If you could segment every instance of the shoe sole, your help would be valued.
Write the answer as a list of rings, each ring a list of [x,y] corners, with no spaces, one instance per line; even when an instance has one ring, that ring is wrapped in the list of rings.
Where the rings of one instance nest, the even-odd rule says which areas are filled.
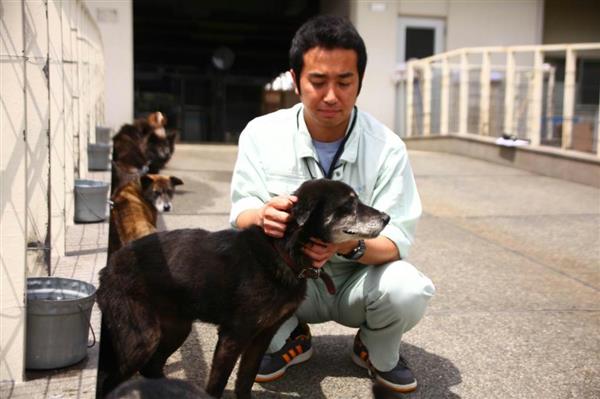
[[[382,385],[391,389],[394,391],[402,393],[407,393],[416,390],[417,384],[416,379],[414,383],[402,385],[392,383],[382,378],[375,372],[375,380]],[[358,366],[367,370],[371,373],[371,369],[367,363],[353,352],[352,353],[352,361]]]
[[[262,383],[271,382],[283,377],[287,369],[291,366],[299,364],[308,361],[312,357],[313,353],[313,348],[311,347],[305,352],[295,357],[287,364],[282,368],[273,373],[269,374],[258,374],[255,378],[255,382]]]

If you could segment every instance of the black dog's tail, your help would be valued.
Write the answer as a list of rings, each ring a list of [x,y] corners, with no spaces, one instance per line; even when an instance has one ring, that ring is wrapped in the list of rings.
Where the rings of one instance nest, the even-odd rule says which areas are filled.
[[[141,289],[139,283],[136,287],[133,273],[120,273],[115,266],[120,260],[126,262],[129,255],[122,250],[114,254],[111,258],[108,266],[100,272],[100,283],[97,293],[97,300],[103,316],[103,328],[107,332],[106,337],[109,341],[105,352],[104,361],[106,367],[102,367],[109,372],[102,387],[103,396],[108,393],[121,382],[128,378],[145,365],[156,350],[160,341],[160,325],[155,312],[152,311],[149,295]]]

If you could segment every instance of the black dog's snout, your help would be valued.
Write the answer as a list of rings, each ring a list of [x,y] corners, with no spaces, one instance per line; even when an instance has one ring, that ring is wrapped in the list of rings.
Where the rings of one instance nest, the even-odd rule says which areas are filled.
[[[166,212],[170,211],[171,207],[171,205],[169,204],[165,204],[163,208],[165,212]],[[389,220],[389,217],[388,218]]]
[[[390,216],[388,214],[384,213],[383,212],[383,216],[382,218],[385,226],[386,225],[388,224],[390,220]]]

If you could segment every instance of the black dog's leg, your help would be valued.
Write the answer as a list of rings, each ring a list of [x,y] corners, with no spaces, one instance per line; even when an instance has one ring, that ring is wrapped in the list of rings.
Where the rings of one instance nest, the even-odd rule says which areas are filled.
[[[164,367],[168,359],[183,343],[189,334],[191,329],[192,323],[188,321],[171,319],[170,321],[161,320],[161,340],[156,350],[148,361],[140,371],[140,374],[147,378],[160,378],[164,377]]]
[[[144,341],[133,339],[131,341],[131,346],[147,348],[147,351],[138,350],[134,350],[124,354],[125,362],[115,352],[115,343],[111,336],[119,336],[119,333],[116,334],[106,327],[102,340],[101,345],[106,345],[107,349],[111,351],[109,359],[107,354],[103,368],[110,370],[101,377],[99,371],[99,379],[104,378],[97,383],[102,385],[97,397],[104,397],[123,382],[133,376],[140,366],[146,362],[152,352],[158,345],[158,337],[156,340],[148,339]],[[140,339],[137,335],[131,333],[131,336]],[[148,328],[149,332],[153,328]]]
[[[97,294],[98,303],[103,313],[103,322],[106,328],[102,331],[107,333],[102,339],[102,345],[110,341],[106,348],[110,350],[110,356],[105,359],[111,363],[101,366],[108,371],[108,375],[102,386],[102,394],[106,395],[121,382],[130,377],[146,364],[160,343],[160,326],[151,307],[145,303],[134,299],[119,289],[120,282],[108,271],[101,276],[101,283]],[[117,256],[117,252],[111,256]]]
[[[105,318],[103,316],[101,323],[101,339],[99,353],[99,361],[96,390],[98,398],[103,398],[107,393],[111,391],[127,378],[119,374],[118,366],[118,362],[112,342]]]
[[[261,332],[255,336],[242,355],[238,372],[235,389],[236,395],[238,399],[247,399],[251,398],[251,390],[259,368],[261,360],[272,338],[282,323],[278,323],[278,324]]]
[[[219,333],[219,338],[215,350],[209,378],[206,389],[207,393],[217,398],[221,397],[229,377],[239,356],[244,348],[248,343],[248,339],[252,335],[248,334],[248,338],[240,336],[230,332],[221,330]]]

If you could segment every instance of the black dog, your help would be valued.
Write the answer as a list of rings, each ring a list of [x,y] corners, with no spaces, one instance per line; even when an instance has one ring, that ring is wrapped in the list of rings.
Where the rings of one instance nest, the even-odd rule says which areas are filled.
[[[235,390],[238,398],[249,398],[262,355],[279,326],[293,314],[305,297],[307,277],[316,278],[325,276],[312,266],[302,249],[312,236],[327,242],[339,243],[345,240],[376,237],[389,221],[389,216],[361,203],[353,189],[343,183],[323,179],[304,182],[296,192],[298,199],[291,212],[294,220],[289,223],[284,238],[276,239],[266,236],[258,225],[242,230],[230,229],[212,233],[201,229],[185,229],[152,234],[135,241],[112,254],[108,265],[101,273],[97,298],[111,338],[116,364],[102,389],[105,394],[137,371],[148,378],[163,378],[163,368],[169,356],[180,347],[188,335],[195,319],[219,325],[219,337],[206,390],[211,395],[220,398],[237,359],[242,355]],[[333,285],[327,275],[325,282]]]
[[[175,131],[170,130],[165,133],[165,136],[160,136],[154,133],[149,134],[147,138],[146,149],[146,157],[149,162],[149,172],[154,174],[159,173],[160,170],[164,168],[173,155],[175,146],[176,135]]]
[[[174,152],[177,131],[165,129],[166,119],[161,112],[153,112],[146,118],[136,119],[133,124],[124,124],[113,138],[113,162],[118,168],[118,173],[113,173],[113,178],[117,177],[118,186],[113,182],[113,186],[117,187],[126,184],[131,179],[127,179],[128,174],[138,174],[133,179],[148,171],[153,174],[158,174],[171,158]]]

